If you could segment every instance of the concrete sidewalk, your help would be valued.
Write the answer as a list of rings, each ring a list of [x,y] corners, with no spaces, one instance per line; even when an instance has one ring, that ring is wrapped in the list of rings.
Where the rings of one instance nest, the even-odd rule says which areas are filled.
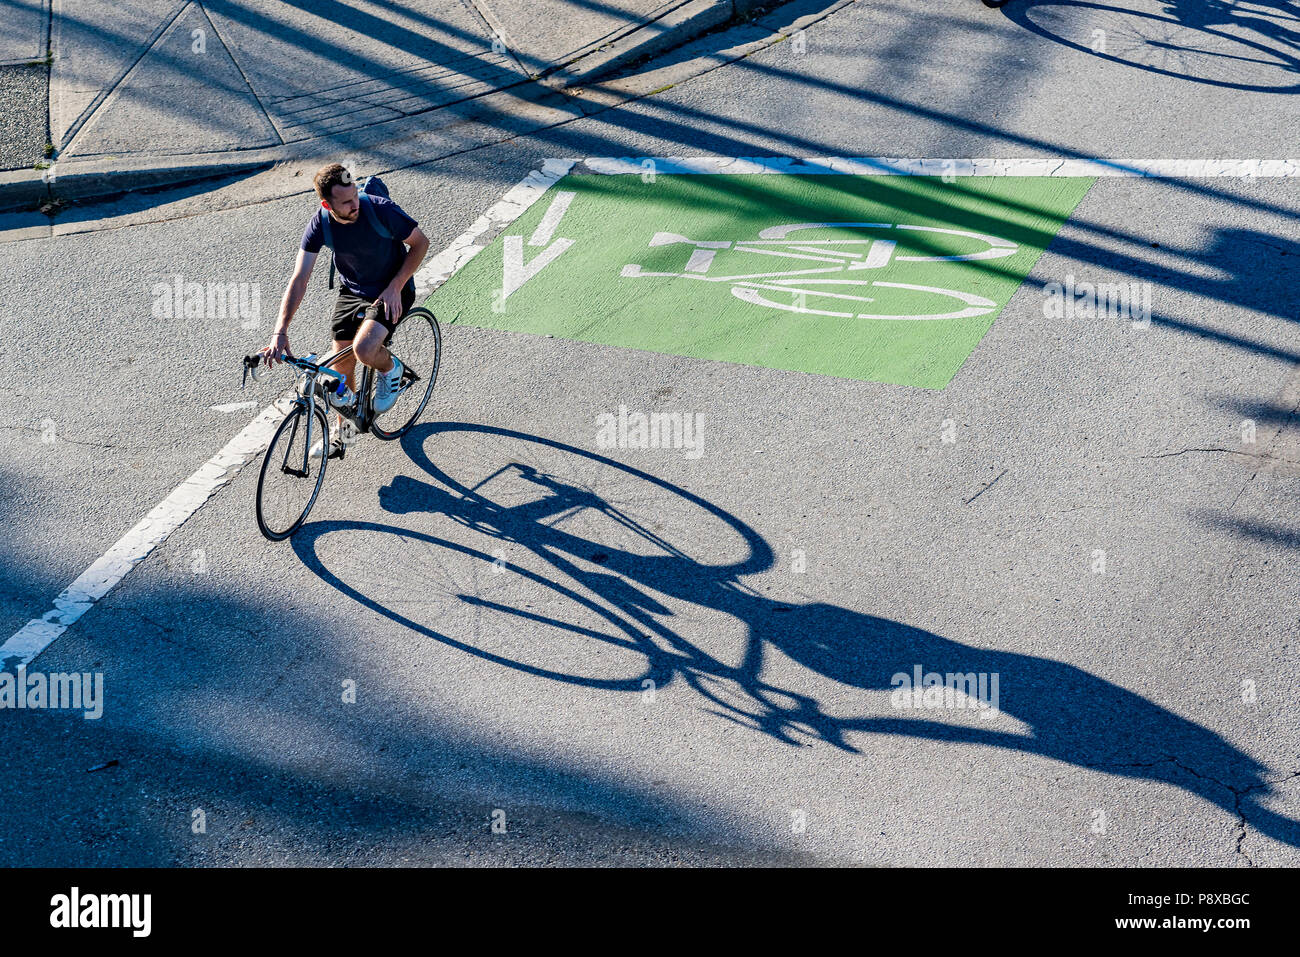
[[[23,64],[43,59],[46,54],[49,19],[49,0],[0,0],[0,54],[0,66]]]
[[[87,0],[0,0],[21,12],[24,30],[9,43],[18,57],[42,54],[43,17],[49,17],[51,64],[49,125],[58,176],[94,169],[104,191],[159,184],[157,171],[165,166],[170,183],[228,171],[241,161],[273,150],[276,162],[350,148],[362,131],[402,136],[402,121],[504,90],[536,87],[540,93],[588,81],[675,46],[760,6],[777,6],[777,0],[444,0]],[[37,170],[0,174],[0,208],[14,208],[48,187]],[[142,168],[156,174],[142,184],[130,176]],[[77,192],[84,198],[94,187],[83,182]]]

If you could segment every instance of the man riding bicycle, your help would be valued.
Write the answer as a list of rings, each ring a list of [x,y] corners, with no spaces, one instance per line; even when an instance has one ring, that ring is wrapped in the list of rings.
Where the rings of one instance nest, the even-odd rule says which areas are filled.
[[[413,303],[416,292],[413,277],[428,250],[429,241],[412,218],[387,197],[366,195],[363,200],[349,171],[340,164],[329,164],[317,172],[313,182],[322,207],[328,217],[335,265],[342,282],[332,322],[332,350],[336,353],[351,344],[354,350],[331,366],[347,376],[348,387],[355,390],[355,360],[377,372],[373,408],[377,414],[388,410],[396,401],[403,365],[386,348],[393,332]],[[326,225],[321,214],[316,214],[303,233],[294,272],[284,294],[271,343],[260,351],[269,365],[291,353],[287,330],[302,300],[317,257],[326,240]],[[341,458],[344,448],[342,417],[335,413],[337,426],[328,455]],[[370,214],[363,211],[362,202],[369,204]]]

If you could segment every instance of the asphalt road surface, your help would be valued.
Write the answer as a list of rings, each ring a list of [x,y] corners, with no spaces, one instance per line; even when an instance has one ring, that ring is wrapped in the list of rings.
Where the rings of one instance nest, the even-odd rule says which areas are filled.
[[[47,113],[45,102],[48,96],[48,66],[13,64],[0,66],[0,170],[30,168],[43,158],[47,137]]]
[[[946,387],[924,389],[447,322],[439,386],[421,424],[399,444],[364,439],[330,469],[320,502],[293,543],[264,542],[252,518],[256,465],[247,467],[30,666],[45,672],[103,672],[104,715],[35,710],[0,714],[0,864],[604,863],[803,862],[916,865],[1294,865],[1300,861],[1300,597],[1294,500],[1300,489],[1297,179],[1100,177],[1085,192]],[[1280,33],[1253,35],[1275,53],[1244,58],[1211,27],[1150,43],[1140,19],[1084,20],[1079,4],[1026,4],[1002,14],[952,0],[918,15],[905,5],[854,4],[788,42],[620,109],[384,178],[440,250],[546,157],[761,156],[1280,158],[1295,155],[1294,54]],[[6,529],[0,639],[18,630],[275,396],[286,377],[239,391],[239,357],[263,344],[313,200],[307,195],[156,224],[0,245],[5,279],[0,478]],[[998,676],[999,711],[897,708],[892,677],[914,669]],[[1044,285],[1068,280],[1146,284],[1150,322],[1045,315]],[[260,300],[260,327],[238,318],[156,319],[157,283],[247,282]],[[702,450],[601,447],[598,423],[621,408],[699,415]],[[299,352],[325,344],[330,294],[318,274],[291,336]],[[619,236],[614,216],[586,227],[578,242]],[[1095,28],[1111,37],[1105,55],[1092,51]]]

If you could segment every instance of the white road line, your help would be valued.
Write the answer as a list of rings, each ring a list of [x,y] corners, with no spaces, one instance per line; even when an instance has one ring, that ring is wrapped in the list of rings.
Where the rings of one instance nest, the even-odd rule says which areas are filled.
[[[266,409],[199,469],[187,478],[86,570],[54,600],[54,607],[41,618],[30,621],[0,646],[0,666],[10,668],[29,663],[112,589],[157,546],[199,509],[216,491],[233,479],[242,466],[266,447],[275,429],[289,408],[287,396]]]
[[[255,407],[257,405],[256,401],[246,401],[233,403],[209,406],[209,410],[227,413]]]
[[[972,158],[818,157],[593,157],[582,160],[576,172],[603,175],[742,174],[844,175],[977,176],[1203,178],[1211,177],[1300,177],[1300,159],[1213,159],[1179,160],[1172,159]]]

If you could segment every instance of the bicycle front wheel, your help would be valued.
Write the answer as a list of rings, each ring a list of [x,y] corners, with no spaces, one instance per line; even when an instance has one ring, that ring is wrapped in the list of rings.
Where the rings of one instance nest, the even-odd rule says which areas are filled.
[[[287,415],[273,437],[264,457],[257,487],[256,512],[259,529],[266,538],[276,541],[289,537],[301,527],[314,503],[322,486],[328,460],[329,438],[327,418],[323,409],[317,405],[314,418],[309,418],[306,405],[299,405]],[[316,456],[311,455],[313,446],[318,446]]]
[[[441,337],[440,328],[433,314],[421,306],[407,312],[390,338],[389,349],[404,365],[400,395],[394,405],[374,419],[369,430],[380,439],[389,440],[395,439],[406,433],[421,415],[431,396],[437,377],[441,356]]]

